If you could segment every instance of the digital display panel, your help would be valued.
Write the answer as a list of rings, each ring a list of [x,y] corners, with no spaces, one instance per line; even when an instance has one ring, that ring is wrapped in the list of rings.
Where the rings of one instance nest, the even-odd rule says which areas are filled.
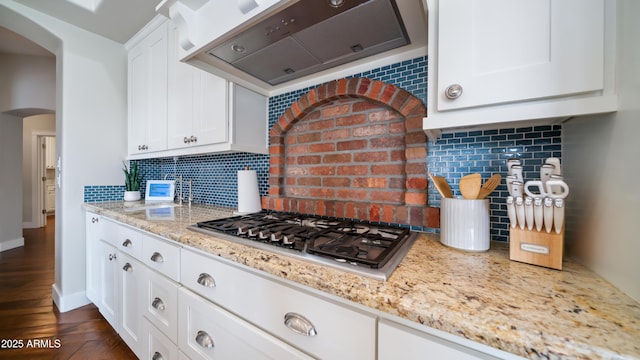
[[[163,183],[152,183],[149,187],[149,195],[154,198],[157,197],[163,197],[163,198],[172,196],[171,195],[171,184]]]

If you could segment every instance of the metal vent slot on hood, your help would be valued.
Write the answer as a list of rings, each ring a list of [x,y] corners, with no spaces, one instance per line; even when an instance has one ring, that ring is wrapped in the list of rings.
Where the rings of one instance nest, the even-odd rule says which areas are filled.
[[[323,70],[406,45],[410,42],[394,0],[345,0],[344,6],[337,9],[329,6],[327,0],[302,0],[292,6],[269,18],[211,50],[210,54],[267,83],[275,85]]]

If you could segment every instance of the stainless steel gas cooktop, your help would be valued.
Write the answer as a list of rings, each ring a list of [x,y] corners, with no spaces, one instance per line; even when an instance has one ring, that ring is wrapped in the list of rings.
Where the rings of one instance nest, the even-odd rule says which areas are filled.
[[[264,210],[258,213],[200,222],[187,228],[191,230],[262,249],[324,265],[385,281],[391,274],[406,254],[415,240],[416,234],[405,228],[400,226],[321,216],[269,211]]]

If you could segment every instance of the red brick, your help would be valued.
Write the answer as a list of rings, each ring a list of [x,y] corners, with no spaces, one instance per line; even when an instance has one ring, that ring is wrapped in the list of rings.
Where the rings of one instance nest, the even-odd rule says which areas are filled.
[[[300,187],[290,186],[285,189],[285,193],[287,196],[294,197],[305,197],[309,196],[309,188],[304,187]]]
[[[298,102],[294,102],[291,106],[291,110],[294,117],[295,118],[299,118],[303,117],[306,113],[302,110],[305,108],[302,108],[300,102],[296,101]]]
[[[286,168],[286,175],[291,176],[305,176],[309,175],[309,169],[305,167],[302,167],[290,166]]]
[[[427,203],[427,198],[426,193],[422,192],[407,192],[405,195],[405,203],[408,205],[420,205],[425,206]]]
[[[381,105],[377,103],[370,101],[366,100],[368,101],[361,101],[357,102],[352,105],[352,112],[361,112],[368,111],[374,109],[380,109]]]
[[[369,97],[372,99],[379,99],[379,97],[385,85],[385,83],[380,81],[374,81],[374,82],[370,87]]]
[[[380,220],[380,207],[381,206],[372,204],[369,209],[369,219],[367,220],[374,222],[379,222]]]
[[[380,125],[373,125],[355,128],[353,131],[353,136],[356,137],[366,137],[376,135],[386,134],[388,131],[388,126],[383,124],[378,124]]]
[[[309,151],[312,153],[318,153],[331,152],[335,151],[335,144],[333,143],[322,143],[318,144],[310,144],[309,147]]]
[[[403,173],[405,168],[404,165],[395,165],[391,164],[393,165],[372,165],[371,168],[371,173],[376,175],[381,174],[395,175]]]
[[[278,198],[276,199],[275,200],[275,207],[276,211],[283,211],[283,200],[282,198]]]
[[[312,167],[308,170],[310,175],[319,176],[326,176],[335,175],[337,169],[333,166],[315,166],[317,167]]]
[[[426,148],[424,147],[413,147],[409,148],[405,148],[405,155],[407,160],[420,159],[426,159],[427,153]]]
[[[272,155],[281,155],[285,153],[285,149],[284,145],[270,145],[269,149],[269,153]]]
[[[371,79],[366,78],[362,78],[359,84],[357,92],[358,95],[364,95],[368,93],[369,87],[371,83]]]
[[[337,81],[331,81],[327,83],[327,98],[331,99],[335,99],[338,97],[337,90]]]
[[[325,201],[321,200],[318,200],[314,203],[316,203],[316,209],[315,214],[321,216],[325,216],[326,210]]]
[[[409,224],[413,226],[423,226],[425,218],[424,213],[424,207],[420,206],[412,206],[410,207],[409,208],[409,215],[410,217]]]
[[[394,223],[395,217],[395,207],[391,205],[383,205],[382,208],[382,216],[381,221],[389,223]]]
[[[421,131],[423,127],[423,117],[410,117],[412,118],[407,117],[406,119],[405,117],[405,126],[408,132],[409,131],[413,129]]]
[[[405,206],[397,206],[395,210],[396,223],[401,224],[408,224],[409,217],[408,214],[408,208]]]
[[[309,130],[309,125],[308,127],[309,122],[303,121],[301,122],[295,122],[287,132],[284,136],[292,136],[295,134],[308,132]]]
[[[410,98],[414,98],[411,94],[406,91],[407,90],[400,89],[399,91],[394,98],[391,104],[391,107],[398,110],[401,109],[405,102]]]
[[[269,132],[269,136],[272,137],[277,136],[281,136],[284,132],[278,123],[277,121],[271,128]]]
[[[404,136],[395,136],[393,137],[381,137],[370,139],[370,146],[373,148],[393,148],[404,147],[405,143]]]
[[[379,99],[381,102],[390,106],[391,106],[391,100],[397,91],[399,89],[393,85],[389,84],[387,84],[384,88],[384,89]]]
[[[275,196],[280,195],[281,189],[281,188],[272,186],[272,187],[269,188],[268,193],[270,195],[271,195]]]
[[[302,121],[307,122],[313,121],[321,118],[321,113],[319,110],[315,110],[313,111],[312,111],[306,115],[305,115],[303,119],[301,119]]]
[[[389,126],[389,133],[395,134],[400,133],[405,133],[405,127],[404,120],[400,121],[398,121],[390,123]],[[422,132],[423,134],[424,136],[424,132]]]
[[[364,188],[386,188],[387,183],[387,179],[385,178],[354,178],[353,181],[352,185],[353,187]]]
[[[406,160],[405,155],[405,151],[403,150],[392,150],[390,153],[390,157],[391,161],[404,161]]]
[[[406,101],[404,105],[399,109],[399,112],[406,117],[407,115],[411,114],[414,109],[419,106],[423,104],[422,103],[419,99],[414,97],[410,97],[408,101]]]
[[[321,133],[319,132],[313,132],[311,133],[300,134],[296,136],[298,144],[299,143],[303,143],[316,142],[321,140]]]
[[[356,218],[355,209],[355,204],[350,202],[346,203],[345,202],[344,217],[348,218],[352,218],[352,219]]]
[[[286,178],[286,185],[289,186],[295,186],[296,184],[296,179],[298,178],[291,176],[290,176]],[[300,178],[303,179],[307,177],[305,177]]]
[[[427,207],[425,210],[425,226],[431,228],[440,228],[440,208],[431,207]]]
[[[347,90],[347,94],[356,94],[360,80],[360,78],[350,78],[349,80],[348,78]]]
[[[327,85],[326,83],[321,85],[316,88],[317,98],[317,103],[322,103],[327,100],[328,96],[327,95]]]
[[[425,175],[427,171],[426,167],[426,163],[422,162],[418,162],[420,163],[409,163],[405,165],[405,173],[408,175],[414,175],[412,174],[421,175]]]
[[[311,197],[318,198],[323,198],[330,199],[335,197],[335,192],[333,189],[323,188],[311,188],[309,193]]]
[[[297,143],[297,138],[291,134],[290,136],[286,136],[285,139],[284,143],[287,145],[292,145]]]
[[[382,110],[374,112],[369,113],[369,114],[368,118],[370,122],[374,122],[387,121],[394,119],[398,119],[403,118],[402,116],[395,111],[387,109],[386,110]]]
[[[321,161],[321,156],[317,155],[310,155],[306,156],[301,156],[297,157],[297,164],[303,165],[306,164],[319,164]]]
[[[388,180],[389,185],[388,188],[391,189],[405,189],[406,182],[404,178],[392,178]]]
[[[350,163],[351,161],[351,154],[349,153],[341,153],[337,154],[328,154],[323,156],[323,163]]]
[[[268,209],[268,196],[265,196],[261,197],[261,208],[264,209]]]
[[[286,165],[293,165],[297,164],[297,156],[287,156],[285,162]]]
[[[425,178],[407,178],[406,183],[406,189],[422,190],[426,190],[427,188],[427,179]]]
[[[349,105],[342,104],[344,105],[339,105],[330,107],[326,107],[322,109],[321,110],[321,117],[326,118],[340,116],[349,114],[350,109]]]
[[[343,189],[339,189],[336,194],[338,198],[342,199],[359,200],[365,199],[366,197],[367,192],[364,190]]]
[[[343,96],[341,95],[346,95],[347,86],[348,82],[347,79],[343,78],[338,80],[337,89],[337,91],[336,89],[337,95]]]
[[[326,131],[322,133],[322,139],[325,140],[330,140],[345,139],[350,137],[351,133],[350,129],[346,128],[341,128],[339,129]]]
[[[277,166],[270,166],[269,171],[270,175],[272,176],[276,176],[280,175],[284,173],[284,166],[279,165]]]
[[[376,202],[389,202],[402,203],[404,195],[404,192],[400,191],[372,191],[370,195],[370,200]]]
[[[322,184],[321,178],[317,177],[300,177],[302,178],[297,178],[297,185],[302,186],[321,186]]]
[[[427,143],[427,139],[426,134],[422,131],[416,131],[418,132],[407,133],[405,137],[405,141],[407,145],[418,144],[425,144]]]
[[[287,146],[286,150],[287,154],[304,154],[308,153],[308,146],[306,145],[290,145],[292,146]]]
[[[336,126],[350,126],[364,124],[367,122],[367,118],[365,114],[356,114],[354,115],[347,116],[345,117],[341,117],[336,119]]]
[[[342,166],[338,166],[337,170],[337,174],[340,175],[364,175],[368,174],[369,170],[368,171],[368,166],[364,165],[344,165]]]
[[[309,130],[320,130],[331,129],[335,127],[335,120],[333,119],[322,119],[324,120],[320,120],[309,123]]]
[[[367,140],[349,140],[347,141],[341,141],[337,143],[337,149],[338,151],[351,150],[355,150],[362,149],[366,148],[367,144]]]
[[[387,162],[389,158],[387,151],[378,151],[375,152],[354,153],[353,162]]]
[[[329,187],[348,187],[351,185],[351,181],[349,178],[345,177],[326,177],[322,179],[322,186]]]
[[[363,203],[359,202],[354,204],[355,206],[356,218],[362,220],[368,220],[369,218],[369,204],[367,203]]]
[[[317,102],[317,93],[315,89],[311,89],[306,95],[308,99],[309,105],[310,106],[314,106]]]
[[[269,160],[269,164],[272,165],[280,165],[284,164],[284,157],[279,155],[275,156],[270,156]]]

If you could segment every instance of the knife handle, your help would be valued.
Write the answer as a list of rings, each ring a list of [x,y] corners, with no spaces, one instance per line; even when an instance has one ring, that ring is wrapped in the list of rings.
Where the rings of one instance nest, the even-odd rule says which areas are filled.
[[[554,211],[553,206],[553,199],[547,197],[547,198],[544,199],[543,212],[544,221],[545,227],[546,232],[549,233],[551,232],[553,224]]]

